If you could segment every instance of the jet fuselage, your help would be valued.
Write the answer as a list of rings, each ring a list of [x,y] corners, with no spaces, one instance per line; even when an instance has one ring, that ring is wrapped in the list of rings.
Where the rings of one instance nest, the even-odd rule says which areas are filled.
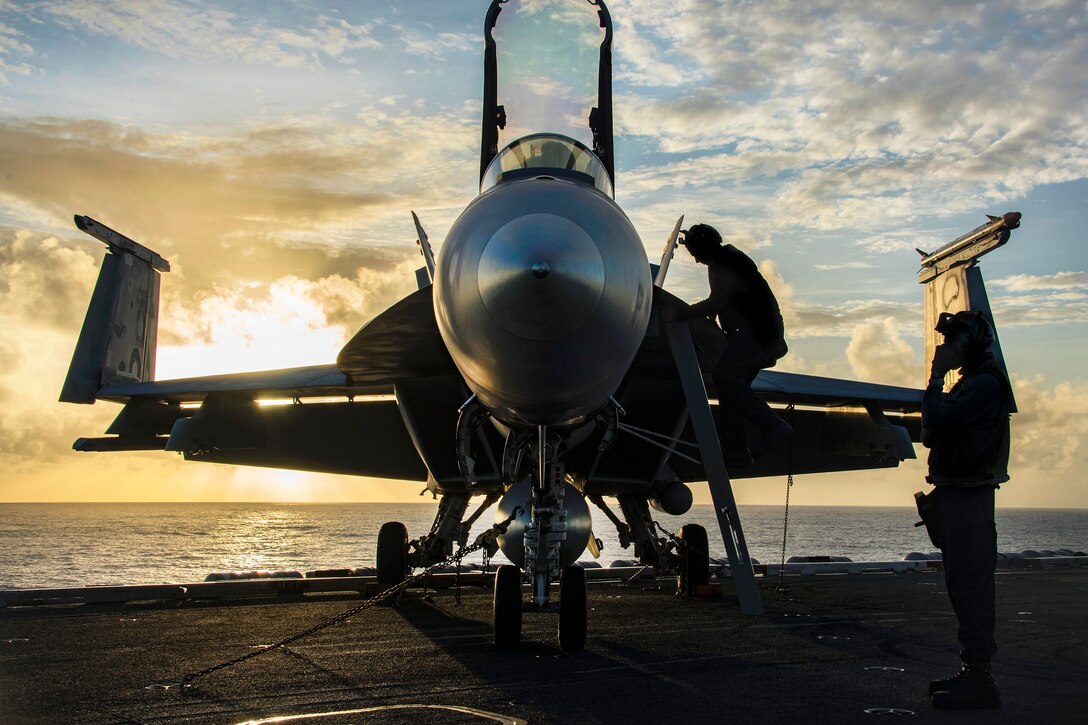
[[[541,166],[517,169],[498,176],[499,181],[468,206],[448,232],[437,261],[434,285],[434,304],[439,333],[469,388],[496,419],[513,426],[573,426],[599,410],[616,391],[646,333],[653,291],[645,251],[636,230],[617,204],[586,174]]]

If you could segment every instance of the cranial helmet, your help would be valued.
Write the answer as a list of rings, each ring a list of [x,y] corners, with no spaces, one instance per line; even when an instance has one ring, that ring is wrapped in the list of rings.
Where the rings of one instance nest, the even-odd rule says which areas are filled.
[[[684,237],[683,244],[693,253],[707,252],[716,249],[722,245],[722,238],[719,232],[714,228],[708,225],[702,224],[696,224],[684,233]]]
[[[940,314],[935,330],[945,336],[946,342],[952,342],[959,332],[963,334],[959,338],[966,347],[962,352],[982,352],[991,346],[995,340],[994,329],[981,312],[969,311],[962,311],[954,314],[946,312]]]

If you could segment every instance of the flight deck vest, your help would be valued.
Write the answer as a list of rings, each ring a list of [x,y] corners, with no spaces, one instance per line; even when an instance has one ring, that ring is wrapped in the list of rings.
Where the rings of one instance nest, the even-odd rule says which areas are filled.
[[[999,485],[1009,480],[1008,465],[1010,450],[1010,416],[1012,396],[1010,384],[1001,366],[990,357],[961,378],[948,393],[951,397],[969,380],[979,375],[991,375],[999,381],[1000,398],[994,402],[991,414],[973,424],[950,430],[926,431],[923,443],[931,448],[928,461],[930,473],[926,480],[935,485],[971,486],[980,485]]]

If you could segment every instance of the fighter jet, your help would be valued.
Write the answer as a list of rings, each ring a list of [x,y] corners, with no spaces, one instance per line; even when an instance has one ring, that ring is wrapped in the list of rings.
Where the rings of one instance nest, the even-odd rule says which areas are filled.
[[[60,399],[86,405],[102,399],[124,405],[104,437],[79,438],[76,451],[164,450],[182,454],[187,461],[281,468],[423,482],[439,501],[433,527],[412,538],[400,522],[387,522],[378,534],[378,581],[391,584],[449,557],[484,511],[497,503],[501,532],[496,541],[510,563],[499,567],[494,580],[495,644],[504,650],[518,647],[523,611],[549,610],[557,583],[560,647],[581,650],[587,637],[586,570],[574,564],[587,549],[597,548],[588,504],[596,505],[643,564],[695,584],[707,581],[707,532],[688,524],[677,539],[661,532],[651,512],[684,515],[693,502],[690,484],[708,482],[729,560],[730,575],[743,612],[760,612],[762,607],[729,478],[885,468],[915,456],[912,441],[918,441],[921,390],[763,370],[752,386],[796,431],[748,469],[726,470],[714,420],[718,400],[709,373],[729,340],[711,320],[663,320],[660,310],[687,304],[663,288],[683,220],[677,222],[658,264],[651,264],[637,230],[616,202],[611,83],[612,21],[603,0],[591,0],[603,37],[598,52],[596,102],[587,118],[591,145],[541,128],[500,146],[500,132],[517,111],[499,103],[496,26],[507,0],[493,0],[486,14],[479,194],[454,222],[436,255],[417,216],[412,216],[424,264],[417,274],[418,289],[361,327],[330,365],[172,380],[155,380],[159,285],[170,264],[156,253],[87,216],[76,216],[77,227],[109,245]],[[927,290],[974,265],[974,238],[925,260]],[[966,290],[947,304],[969,304]],[[269,399],[291,400],[291,405],[261,405]]]

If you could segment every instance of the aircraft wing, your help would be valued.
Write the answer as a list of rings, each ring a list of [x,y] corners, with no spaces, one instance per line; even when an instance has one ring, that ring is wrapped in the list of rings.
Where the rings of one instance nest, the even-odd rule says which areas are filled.
[[[777,445],[750,466],[729,471],[732,478],[856,470],[892,467],[915,455],[913,443],[920,440],[920,407],[923,390],[770,370],[760,371],[751,388],[796,430],[791,438]],[[663,338],[658,333],[661,308],[670,307],[683,310],[690,306],[662,288],[654,288],[654,312],[647,335],[616,398],[625,413],[619,420],[619,433],[612,447],[604,452],[588,451],[580,465],[591,470],[592,492],[609,495],[641,485],[652,491],[657,482],[675,477],[688,482],[706,481],[706,473],[690,445],[694,439],[678,374]],[[727,336],[707,318],[695,318],[688,321],[711,407],[730,404],[719,400],[710,374],[727,343]],[[749,445],[758,441],[760,433],[749,425],[746,435]]]
[[[97,398],[125,404],[104,438],[80,438],[73,447],[81,451],[167,450],[180,452],[189,460],[423,481],[428,472],[409,434],[393,394],[396,381],[457,373],[435,326],[430,286],[407,296],[365,325],[341,351],[337,364],[168,380],[112,383],[99,389]]]
[[[912,413],[920,411],[923,390],[888,385],[768,370],[762,370],[752,383],[752,389],[768,402],[799,405],[820,406],[878,405],[882,410],[903,413]]]
[[[447,374],[456,371],[435,326],[430,288],[425,288],[406,297],[366,324],[340,352],[337,363],[293,368],[142,382],[109,383],[98,390],[97,399],[123,403],[136,399],[173,404],[202,402],[210,395],[229,395],[254,399],[276,399],[392,395],[394,382],[398,379]]]
[[[345,346],[338,355],[337,366],[355,385],[390,385],[397,379],[420,378],[456,374],[456,368],[441,338],[435,320],[432,294],[433,287],[427,286],[404,298],[363,327]]]
[[[201,402],[211,394],[236,394],[258,399],[285,399],[320,396],[324,397],[354,395],[380,395],[392,393],[392,385],[374,384],[362,388],[351,385],[348,377],[333,364],[283,369],[108,385],[98,390],[97,399],[126,403],[136,398],[176,404]]]

